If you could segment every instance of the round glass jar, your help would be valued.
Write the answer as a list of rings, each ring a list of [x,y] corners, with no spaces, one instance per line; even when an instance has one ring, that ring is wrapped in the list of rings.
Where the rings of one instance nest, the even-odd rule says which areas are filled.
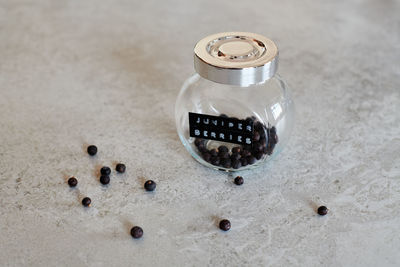
[[[276,72],[278,64],[278,50],[274,42],[263,36],[257,34],[245,32],[227,32],[211,35],[199,41],[194,48],[194,66],[197,73],[187,79],[184,83],[177,98],[175,109],[176,126],[180,138],[185,147],[196,160],[208,167],[228,171],[234,171],[252,168],[264,163],[271,159],[280,152],[288,140],[294,123],[294,105],[292,101],[286,84]]]

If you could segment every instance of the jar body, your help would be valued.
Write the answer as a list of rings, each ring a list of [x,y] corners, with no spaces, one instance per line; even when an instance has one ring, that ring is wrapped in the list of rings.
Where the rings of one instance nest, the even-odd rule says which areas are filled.
[[[198,161],[204,165],[211,168],[228,171],[242,170],[256,167],[270,160],[280,152],[288,140],[294,123],[294,105],[286,84],[278,74],[260,84],[256,84],[244,87],[213,82],[202,77],[198,73],[185,80],[177,99],[175,109],[176,126],[181,141],[192,156]],[[228,142],[191,137],[189,127],[189,112],[208,115],[227,117],[242,120],[251,120],[253,125],[252,145],[240,145]]]

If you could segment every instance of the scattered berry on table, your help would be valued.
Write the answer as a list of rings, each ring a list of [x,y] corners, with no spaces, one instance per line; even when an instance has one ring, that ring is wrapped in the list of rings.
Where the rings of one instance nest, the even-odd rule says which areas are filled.
[[[89,147],[88,145],[87,151],[89,155],[93,156],[97,154],[97,147],[94,145],[90,145]]]
[[[119,162],[116,166],[116,171],[120,173],[124,173],[126,169],[126,166],[124,164],[120,163]]]
[[[90,207],[91,203],[91,199],[88,197],[86,197],[82,199],[82,205],[86,207]]]
[[[68,185],[71,187],[75,187],[78,183],[77,179],[74,177],[72,177],[68,179]]]
[[[224,219],[220,221],[219,225],[220,229],[224,231],[228,231],[231,227],[231,224],[229,220],[225,219]]]
[[[107,175],[102,175],[101,174],[100,179],[101,184],[106,185],[110,183],[110,177]]]
[[[142,228],[138,226],[134,226],[131,230],[131,234],[133,238],[137,239],[142,237],[143,235],[143,230]]]
[[[244,182],[244,180],[242,176],[238,176],[234,179],[234,183],[237,185],[242,185]]]
[[[105,166],[101,168],[100,173],[103,175],[110,175],[111,173],[111,169],[109,167]]]
[[[149,180],[145,182],[144,187],[147,191],[154,191],[156,187],[156,183],[153,181],[151,180]]]
[[[328,208],[325,206],[320,206],[317,211],[319,215],[323,216],[327,214],[328,212]]]

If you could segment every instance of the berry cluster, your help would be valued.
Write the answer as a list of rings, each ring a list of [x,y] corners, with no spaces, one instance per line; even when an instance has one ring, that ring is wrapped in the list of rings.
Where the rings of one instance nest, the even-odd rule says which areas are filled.
[[[226,145],[222,145],[217,148],[207,148],[207,140],[198,138],[195,139],[194,143],[204,160],[216,166],[220,166],[227,169],[233,168],[234,169],[238,169],[245,166],[254,164],[258,160],[260,160],[267,156],[271,156],[278,141],[277,129],[273,126],[269,128],[263,124],[254,117],[250,117],[245,120],[251,120],[254,126],[252,145],[234,146],[230,151]]]

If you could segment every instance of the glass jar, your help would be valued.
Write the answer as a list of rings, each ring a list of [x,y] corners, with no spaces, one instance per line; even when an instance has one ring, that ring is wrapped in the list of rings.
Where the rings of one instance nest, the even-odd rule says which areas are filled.
[[[194,49],[194,66],[197,73],[190,77],[184,82],[176,101],[175,112],[177,130],[182,143],[194,158],[205,166],[216,169],[228,171],[244,170],[258,166],[270,160],[279,153],[287,142],[294,123],[294,105],[292,101],[286,84],[280,76],[276,73],[278,65],[278,50],[273,41],[261,35],[245,32],[226,32],[208,36],[198,42]]]

